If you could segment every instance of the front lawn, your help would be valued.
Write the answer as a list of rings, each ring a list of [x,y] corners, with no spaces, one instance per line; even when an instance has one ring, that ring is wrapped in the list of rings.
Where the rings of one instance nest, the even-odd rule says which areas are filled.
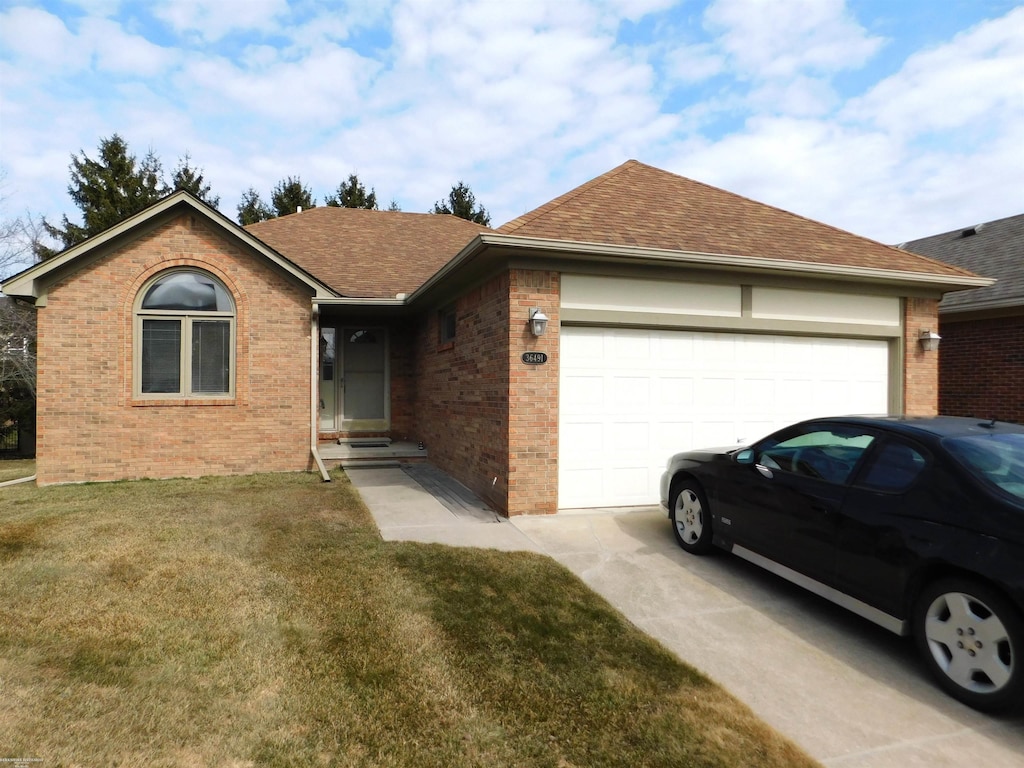
[[[42,765],[97,766],[800,766],[814,763],[753,716],[750,711],[643,635],[561,566],[542,556],[384,542],[343,474],[327,485],[309,473],[36,488],[33,484],[0,488],[0,757],[42,758]]]
[[[31,476],[35,474],[35,459],[2,459],[0,462],[0,483]]]

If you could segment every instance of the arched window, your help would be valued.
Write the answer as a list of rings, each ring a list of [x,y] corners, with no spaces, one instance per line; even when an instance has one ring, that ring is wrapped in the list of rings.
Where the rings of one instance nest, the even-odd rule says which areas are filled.
[[[137,396],[166,398],[171,397],[212,398],[230,396],[234,393],[235,323],[235,306],[230,294],[220,281],[206,273],[195,270],[176,270],[160,274],[140,291],[135,310],[135,391]]]

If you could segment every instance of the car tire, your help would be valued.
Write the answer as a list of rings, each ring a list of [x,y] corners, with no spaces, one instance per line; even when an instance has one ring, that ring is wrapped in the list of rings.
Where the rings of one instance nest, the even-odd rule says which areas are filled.
[[[928,586],[920,595],[913,615],[913,631],[920,653],[941,687],[955,698],[976,709],[991,712],[1020,708],[1024,703],[1024,616],[1008,601],[987,585],[967,579],[953,578],[938,581]]]
[[[669,501],[670,517],[672,521],[674,535],[680,547],[693,554],[705,554],[712,549],[712,525],[710,509],[703,490],[699,483],[691,479],[678,480],[672,484]]]

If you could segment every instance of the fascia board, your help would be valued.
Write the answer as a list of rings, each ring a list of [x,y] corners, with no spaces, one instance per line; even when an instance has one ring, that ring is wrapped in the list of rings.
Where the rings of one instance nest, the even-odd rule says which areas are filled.
[[[589,259],[598,258],[614,259],[623,263],[658,263],[666,265],[686,265],[779,274],[839,278],[848,280],[926,286],[946,291],[988,286],[995,283],[995,279],[973,276],[956,276],[838,265],[734,255],[668,250],[584,242],[517,237],[499,234],[483,233],[476,238],[483,244],[526,251],[543,251],[569,258]]]
[[[105,231],[47,260],[34,265],[4,281],[0,287],[5,294],[25,298],[39,298],[47,276],[125,234],[137,227],[183,204],[244,243],[311,288],[316,296],[338,296],[336,292],[250,234],[219,212],[198,201],[186,192],[178,191]]]
[[[367,307],[402,307],[407,305],[409,299],[342,297],[335,296],[327,297],[319,297],[313,296],[312,303],[317,306],[344,306]]]

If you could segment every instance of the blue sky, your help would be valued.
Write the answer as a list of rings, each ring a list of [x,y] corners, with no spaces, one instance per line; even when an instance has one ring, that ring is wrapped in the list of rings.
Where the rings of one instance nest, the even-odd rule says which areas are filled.
[[[407,211],[426,211],[460,179],[471,186],[496,226],[632,158],[886,242],[897,242],[1024,212],[1024,5],[1002,0],[499,0],[175,0],[171,3],[106,0],[0,0],[0,161],[4,216],[78,214],[66,192],[71,152],[95,153],[100,139],[119,132],[139,157],[152,148],[169,171],[187,151],[232,219],[242,191],[254,186],[264,197],[285,176],[300,176],[321,203],[350,172]]]

